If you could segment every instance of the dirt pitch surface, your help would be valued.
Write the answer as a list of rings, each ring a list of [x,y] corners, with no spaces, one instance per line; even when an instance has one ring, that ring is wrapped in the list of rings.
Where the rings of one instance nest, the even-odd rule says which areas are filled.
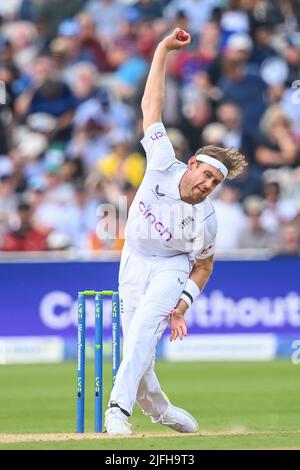
[[[137,433],[131,436],[110,436],[106,433],[84,433],[80,434],[72,433],[55,433],[33,434],[0,434],[0,443],[36,442],[72,441],[91,440],[99,440],[120,439],[120,437],[128,439],[139,438],[169,438],[181,436],[191,436],[191,434],[177,433],[157,433],[146,432],[142,433]],[[192,436],[207,437],[245,436],[261,436],[276,435],[276,432],[260,431],[249,431],[241,429],[234,430],[223,432],[208,432],[202,431],[198,433],[193,433]],[[300,431],[296,431],[291,433],[300,435]]]

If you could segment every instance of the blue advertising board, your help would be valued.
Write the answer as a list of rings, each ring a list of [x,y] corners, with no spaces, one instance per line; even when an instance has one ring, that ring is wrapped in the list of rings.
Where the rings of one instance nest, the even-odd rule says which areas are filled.
[[[297,334],[300,330],[300,297],[299,286],[300,260],[287,258],[267,261],[216,261],[213,274],[202,296],[194,303],[187,316],[189,333],[196,334],[258,333]],[[76,299],[77,291],[87,289],[117,289],[119,262],[63,262],[0,263],[1,318],[0,329],[0,337],[19,336],[46,336],[57,335],[65,338],[76,337],[77,311]],[[111,324],[110,302],[106,300],[104,308],[104,335],[110,334]],[[92,333],[94,321],[93,301],[88,299],[87,310],[87,331]]]

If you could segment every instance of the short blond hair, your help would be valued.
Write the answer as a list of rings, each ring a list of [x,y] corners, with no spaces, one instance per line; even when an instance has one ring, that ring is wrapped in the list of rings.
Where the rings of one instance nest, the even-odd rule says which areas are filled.
[[[196,151],[195,155],[201,154],[205,154],[220,161],[225,165],[228,170],[228,179],[234,179],[243,172],[245,168],[248,164],[244,155],[240,153],[238,149],[234,148],[225,148],[219,147],[212,145],[207,145],[200,148]]]
[[[282,106],[278,104],[274,104],[270,106],[269,106],[263,115],[260,121],[260,127],[263,132],[268,135],[270,135],[273,127],[276,121],[279,119],[283,120],[290,129],[291,125],[291,121],[285,112]]]

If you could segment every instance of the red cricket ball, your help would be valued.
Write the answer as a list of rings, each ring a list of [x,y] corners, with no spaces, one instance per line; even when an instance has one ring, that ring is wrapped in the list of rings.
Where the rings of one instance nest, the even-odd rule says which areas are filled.
[[[187,34],[182,30],[181,30],[177,33],[176,38],[180,41],[186,41],[188,38],[188,34]]]

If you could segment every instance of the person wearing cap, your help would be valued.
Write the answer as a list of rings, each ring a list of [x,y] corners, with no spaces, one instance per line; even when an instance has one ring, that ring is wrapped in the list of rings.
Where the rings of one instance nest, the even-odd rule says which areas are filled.
[[[141,142],[146,152],[147,166],[144,178],[131,205],[125,232],[125,243],[122,253],[119,275],[119,286],[124,343],[123,357],[109,401],[109,406],[105,414],[105,426],[109,435],[132,435],[128,418],[131,414],[136,401],[153,422],[168,426],[179,432],[194,433],[198,428],[196,420],[186,411],[172,405],[162,390],[154,370],[156,345],[169,324],[171,329],[170,340],[182,339],[188,334],[184,316],[188,308],[204,288],[212,272],[217,224],[214,208],[208,196],[226,177],[231,179],[240,174],[246,165],[245,158],[236,149],[215,147],[211,145],[200,148],[189,160],[187,165],[176,159],[173,148],[161,119],[164,99],[164,87],[167,57],[171,51],[180,49],[190,44],[190,34],[181,42],[176,37],[179,31],[178,27],[160,42],[156,49],[148,77],[142,101],[144,137]]]
[[[257,253],[261,249],[265,254],[269,254],[273,252],[278,244],[278,242],[276,234],[265,228],[263,222],[262,217],[265,207],[266,201],[258,195],[250,195],[244,201],[244,210],[246,217],[246,227],[241,231],[237,245],[238,248],[245,249],[255,249]]]

